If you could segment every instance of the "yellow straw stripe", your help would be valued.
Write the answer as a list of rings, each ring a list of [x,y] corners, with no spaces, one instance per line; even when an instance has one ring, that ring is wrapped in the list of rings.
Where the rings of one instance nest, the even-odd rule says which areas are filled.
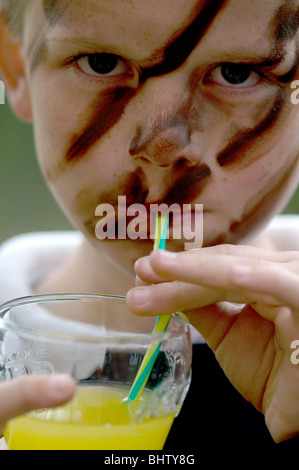
[[[155,340],[149,347],[144,357],[129,394],[127,401],[131,401],[139,398],[141,395],[149,376],[160,349],[161,343]],[[154,250],[159,249],[165,249],[165,245],[168,225],[168,216],[160,216],[156,213],[155,230],[155,237]],[[155,326],[153,330],[153,334],[158,333],[163,333],[167,328],[172,315],[166,315],[164,316],[158,317]]]

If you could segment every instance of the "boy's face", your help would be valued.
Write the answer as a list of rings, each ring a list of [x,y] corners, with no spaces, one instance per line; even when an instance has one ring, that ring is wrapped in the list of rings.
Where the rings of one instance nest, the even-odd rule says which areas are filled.
[[[297,78],[298,49],[297,44],[298,2],[275,0],[264,2],[257,0],[204,1],[200,0],[78,0],[53,2],[38,0],[29,5],[25,21],[24,53],[32,103],[37,149],[42,168],[55,194],[76,226],[108,253],[123,253],[124,264],[151,249],[153,243],[124,241],[100,242],[95,237],[95,208],[104,202],[117,206],[118,196],[126,196],[128,203],[204,204],[204,241],[206,245],[222,242],[234,242],[248,235],[282,207],[296,183],[299,147],[298,116],[299,108],[291,103],[291,82]]]

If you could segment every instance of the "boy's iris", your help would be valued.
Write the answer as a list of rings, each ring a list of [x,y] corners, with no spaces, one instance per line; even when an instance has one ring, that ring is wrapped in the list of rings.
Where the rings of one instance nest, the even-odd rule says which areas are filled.
[[[236,85],[241,84],[247,81],[250,76],[252,69],[251,67],[245,64],[229,63],[223,63],[221,69],[221,73],[224,79],[229,83],[233,85]]]
[[[116,67],[118,63],[119,58],[115,55],[107,53],[103,53],[99,54],[94,54],[90,55],[88,60],[90,68],[96,73],[101,74],[103,75],[111,73]]]

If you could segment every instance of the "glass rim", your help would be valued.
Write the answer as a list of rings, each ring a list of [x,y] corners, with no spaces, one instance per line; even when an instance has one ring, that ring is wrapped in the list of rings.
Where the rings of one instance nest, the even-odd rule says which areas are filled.
[[[179,312],[173,312],[171,316],[179,326],[178,330],[169,330],[159,333],[148,332],[150,333],[125,332],[122,334],[115,334],[111,333],[103,334],[80,334],[66,333],[48,329],[28,327],[24,326],[3,318],[5,314],[14,308],[22,307],[27,305],[58,301],[65,302],[69,301],[92,300],[97,301],[99,300],[114,301],[125,304],[125,296],[109,294],[59,293],[61,294],[47,294],[27,296],[16,298],[1,304],[0,305],[0,331],[3,330],[27,335],[31,337],[45,337],[54,339],[58,341],[66,340],[79,343],[103,343],[109,341],[113,341],[116,343],[125,343],[133,339],[149,343],[155,341],[163,342],[173,337],[178,336],[187,331],[189,327],[189,322],[187,317]]]

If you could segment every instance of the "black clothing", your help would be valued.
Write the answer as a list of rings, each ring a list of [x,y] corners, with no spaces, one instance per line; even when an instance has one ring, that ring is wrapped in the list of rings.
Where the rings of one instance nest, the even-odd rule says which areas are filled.
[[[200,455],[221,456],[221,461],[225,456],[240,455],[244,456],[263,455],[279,455],[284,454],[289,457],[296,454],[298,459],[299,445],[299,436],[279,444],[275,444],[265,424],[264,416],[240,395],[226,377],[215,358],[213,353],[206,344],[193,345],[193,366],[191,386],[180,414],[175,420],[171,431],[162,452],[174,453],[179,451],[193,453]]]

